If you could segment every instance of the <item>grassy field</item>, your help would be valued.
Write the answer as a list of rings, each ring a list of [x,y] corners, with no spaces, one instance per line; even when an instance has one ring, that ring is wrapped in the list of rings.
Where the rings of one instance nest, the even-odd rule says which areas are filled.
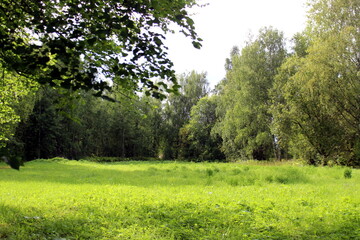
[[[0,165],[0,239],[50,239],[54,240],[87,239],[360,239],[360,170],[335,167],[331,168],[303,166],[295,166],[288,164],[276,166],[262,166],[254,164],[232,163],[137,162],[126,162],[106,164],[93,163],[84,161],[68,161],[56,160],[39,160],[27,163],[19,172]]]

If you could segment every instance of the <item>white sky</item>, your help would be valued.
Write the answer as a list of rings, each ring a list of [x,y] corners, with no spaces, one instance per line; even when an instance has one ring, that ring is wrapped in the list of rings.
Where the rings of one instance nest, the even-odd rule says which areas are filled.
[[[195,70],[199,72],[207,72],[211,88],[226,76],[224,68],[225,60],[230,55],[230,51],[234,45],[243,47],[250,33],[256,35],[261,27],[271,26],[284,32],[286,38],[290,39],[294,34],[303,30],[305,26],[306,18],[306,0],[205,0],[200,3],[207,2],[211,4],[203,8],[197,8],[193,17],[195,23],[196,31],[203,40],[201,50],[195,49],[192,45],[190,38],[186,38],[180,33],[168,35],[166,43],[169,48],[169,57],[175,64],[175,69],[178,74]]]

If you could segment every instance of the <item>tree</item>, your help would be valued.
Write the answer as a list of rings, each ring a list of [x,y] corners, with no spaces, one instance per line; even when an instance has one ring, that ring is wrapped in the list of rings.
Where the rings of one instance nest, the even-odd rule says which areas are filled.
[[[7,143],[13,136],[18,123],[19,123],[21,118],[25,120],[32,110],[33,102],[30,96],[32,93],[31,89],[35,89],[37,88],[36,84],[29,80],[7,71],[0,66],[0,132],[0,148],[5,147]]]
[[[141,146],[141,150],[137,150],[140,156],[149,157],[154,157],[159,158],[159,152],[161,136],[161,127],[163,122],[162,115],[162,108],[160,99],[156,99],[149,97],[144,96],[140,99],[139,106],[141,113],[138,126],[139,126],[139,130],[140,134],[136,135],[139,137],[138,142]]]
[[[206,77],[206,73],[198,73],[194,71],[179,76],[180,81],[179,82],[181,86],[179,92],[181,94],[171,94],[165,104],[163,112],[163,135],[161,144],[162,154],[166,158],[183,158],[187,155],[186,153],[188,145],[186,136],[181,136],[180,129],[187,124],[190,119],[191,109],[198,101],[208,93],[208,82]]]
[[[111,82],[134,91],[143,88],[147,94],[151,94],[155,97],[164,97],[163,91],[171,92],[177,89],[178,85],[172,68],[173,64],[167,57],[166,47],[163,42],[166,33],[172,31],[170,26],[173,22],[180,27],[180,31],[192,39],[193,47],[200,48],[201,39],[197,37],[193,21],[190,17],[186,9],[197,5],[194,0],[181,0],[177,1],[157,0],[153,1],[131,0],[111,1],[100,0],[96,1],[90,0],[42,0],[38,1],[26,0],[15,1],[9,0],[3,0],[0,4],[0,61],[4,68],[35,80],[40,83],[73,90],[82,89],[88,90],[92,89],[96,90],[98,95],[111,88]],[[164,80],[156,83],[150,79],[159,76]],[[172,83],[172,89],[163,81],[168,81]]]
[[[63,127],[64,116],[59,114],[60,110],[55,103],[59,100],[59,95],[52,88],[42,88],[37,94],[37,100],[28,121],[26,122],[25,126],[21,126],[23,129],[23,134],[22,139],[25,143],[25,155],[27,160],[30,160],[40,158],[49,158],[62,155],[62,144],[64,138],[64,134],[67,133]]]
[[[309,23],[307,29],[303,35],[303,41],[298,41],[295,47],[295,52],[281,68],[280,72],[276,79],[274,94],[274,130],[281,136],[283,144],[290,147],[289,151],[297,157],[301,157],[314,164],[327,164],[332,158],[342,164],[358,164],[360,159],[360,151],[358,141],[360,134],[360,98],[359,94],[360,88],[359,74],[360,68],[360,58],[359,54],[360,44],[359,14],[360,2],[351,0],[333,0],[329,1],[317,0],[311,2],[311,8],[309,12]]]
[[[160,100],[145,96],[129,95],[123,96],[117,90],[109,96],[117,102],[106,101],[103,99],[94,97],[91,91],[81,91],[71,92],[64,90],[62,95],[50,87],[42,87],[37,95],[35,106],[27,121],[21,121],[14,138],[25,147],[17,152],[22,152],[26,160],[32,160],[38,158],[49,158],[61,156],[71,159],[78,159],[91,156],[112,157],[153,157],[157,156],[161,120],[160,107]]]
[[[191,112],[191,117],[189,123],[183,127],[183,131],[186,135],[188,139],[184,139],[190,144],[187,158],[193,159],[206,160],[220,160],[225,158],[224,154],[220,151],[221,143],[221,139],[217,134],[213,133],[213,128],[217,120],[216,111],[217,106],[217,102],[219,97],[215,95],[216,96],[206,96],[200,99],[197,104],[192,107]]]
[[[270,126],[273,118],[269,112],[270,100],[269,91],[272,87],[277,68],[281,65],[286,55],[283,34],[280,32],[271,28],[265,28],[259,31],[259,35],[256,40],[249,42],[246,47],[242,49],[241,54],[232,54],[231,67],[227,69],[226,81],[220,96],[221,98],[218,112],[220,120],[216,127],[217,131],[223,140],[222,149],[227,157],[232,158],[246,158],[263,160],[276,155],[276,137],[271,133]]]
[[[231,60],[234,56],[238,56],[240,53],[240,51],[238,47],[237,46],[233,46],[233,47],[230,53],[230,58],[226,58],[225,62],[225,66],[224,66],[226,71],[228,71],[232,70],[233,65],[232,64],[232,60]]]

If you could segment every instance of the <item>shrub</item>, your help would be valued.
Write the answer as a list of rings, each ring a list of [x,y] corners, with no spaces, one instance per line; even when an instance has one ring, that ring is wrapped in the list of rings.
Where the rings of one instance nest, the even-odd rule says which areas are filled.
[[[344,178],[349,179],[352,177],[352,169],[348,168],[344,170]]]
[[[211,169],[206,169],[206,172],[207,176],[211,177],[212,175],[213,177],[214,171]]]

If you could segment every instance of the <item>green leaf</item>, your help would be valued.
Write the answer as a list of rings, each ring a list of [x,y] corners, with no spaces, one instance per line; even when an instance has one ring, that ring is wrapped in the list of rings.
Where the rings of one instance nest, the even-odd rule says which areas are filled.
[[[202,46],[203,45],[199,42],[194,41],[192,42],[193,46],[197,49],[200,49]]]

